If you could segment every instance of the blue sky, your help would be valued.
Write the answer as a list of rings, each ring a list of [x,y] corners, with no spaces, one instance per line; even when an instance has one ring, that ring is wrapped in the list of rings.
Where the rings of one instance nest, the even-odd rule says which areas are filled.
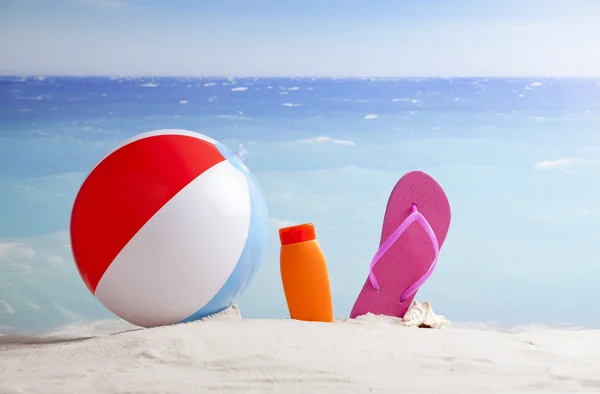
[[[597,76],[600,72],[600,2],[590,0],[294,0],[3,0],[0,9],[0,74],[119,75],[171,75],[194,76],[223,75],[283,76],[298,75],[332,76]]]

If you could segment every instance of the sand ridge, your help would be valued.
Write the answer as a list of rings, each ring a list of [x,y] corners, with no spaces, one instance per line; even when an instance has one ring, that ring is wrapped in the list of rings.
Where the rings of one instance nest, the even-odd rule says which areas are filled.
[[[481,393],[600,393],[600,330],[565,330],[535,327],[509,331],[463,327],[453,327],[435,330],[404,327],[399,319],[369,315],[352,320],[341,319],[332,324],[303,322],[286,319],[279,320],[241,319],[238,310],[229,310],[227,316],[209,318],[205,321],[151,329],[134,329],[112,335],[60,338],[27,342],[0,336],[0,393],[212,393]]]

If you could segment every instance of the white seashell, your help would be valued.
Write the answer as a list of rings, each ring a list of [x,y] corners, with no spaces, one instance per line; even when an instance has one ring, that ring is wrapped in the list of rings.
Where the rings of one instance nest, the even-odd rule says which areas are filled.
[[[420,303],[417,301],[413,301],[413,303],[402,319],[405,326],[415,326],[425,328],[434,328],[438,329],[451,324],[451,322],[441,315],[436,315],[433,310],[429,302]]]
[[[404,325],[409,326],[418,326],[422,324],[425,320],[429,309],[427,303],[424,305],[415,300],[411,306],[405,314],[402,319]]]

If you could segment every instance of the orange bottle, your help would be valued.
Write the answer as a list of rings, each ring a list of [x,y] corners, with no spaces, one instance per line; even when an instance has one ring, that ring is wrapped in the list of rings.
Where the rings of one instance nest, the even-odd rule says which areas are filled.
[[[308,321],[333,322],[333,311],[330,284],[326,262],[321,249],[316,239],[313,223],[308,223],[280,229],[279,234],[281,243],[280,262],[281,275],[288,308],[292,319]]]

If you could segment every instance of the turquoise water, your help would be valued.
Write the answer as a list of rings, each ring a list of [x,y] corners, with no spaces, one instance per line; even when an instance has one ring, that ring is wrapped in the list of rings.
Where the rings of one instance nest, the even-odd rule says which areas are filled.
[[[291,79],[0,78],[0,327],[5,332],[37,331],[68,324],[112,317],[87,291],[72,262],[67,231],[71,205],[84,176],[111,147],[138,133],[161,128],[182,128],[206,133],[234,150],[242,142],[250,154],[245,161],[262,186],[270,209],[271,237],[268,254],[256,280],[238,301],[245,317],[287,317],[287,311],[279,277],[277,228],[291,223],[314,222],[329,265],[336,316],[347,316],[368,272],[369,261],[377,248],[387,196],[399,177],[414,168],[428,172],[446,189],[454,217],[436,272],[416,298],[431,301],[436,311],[455,321],[493,321],[505,324],[531,323],[600,326],[600,294],[595,279],[600,276],[600,220],[600,80],[582,79]]]

